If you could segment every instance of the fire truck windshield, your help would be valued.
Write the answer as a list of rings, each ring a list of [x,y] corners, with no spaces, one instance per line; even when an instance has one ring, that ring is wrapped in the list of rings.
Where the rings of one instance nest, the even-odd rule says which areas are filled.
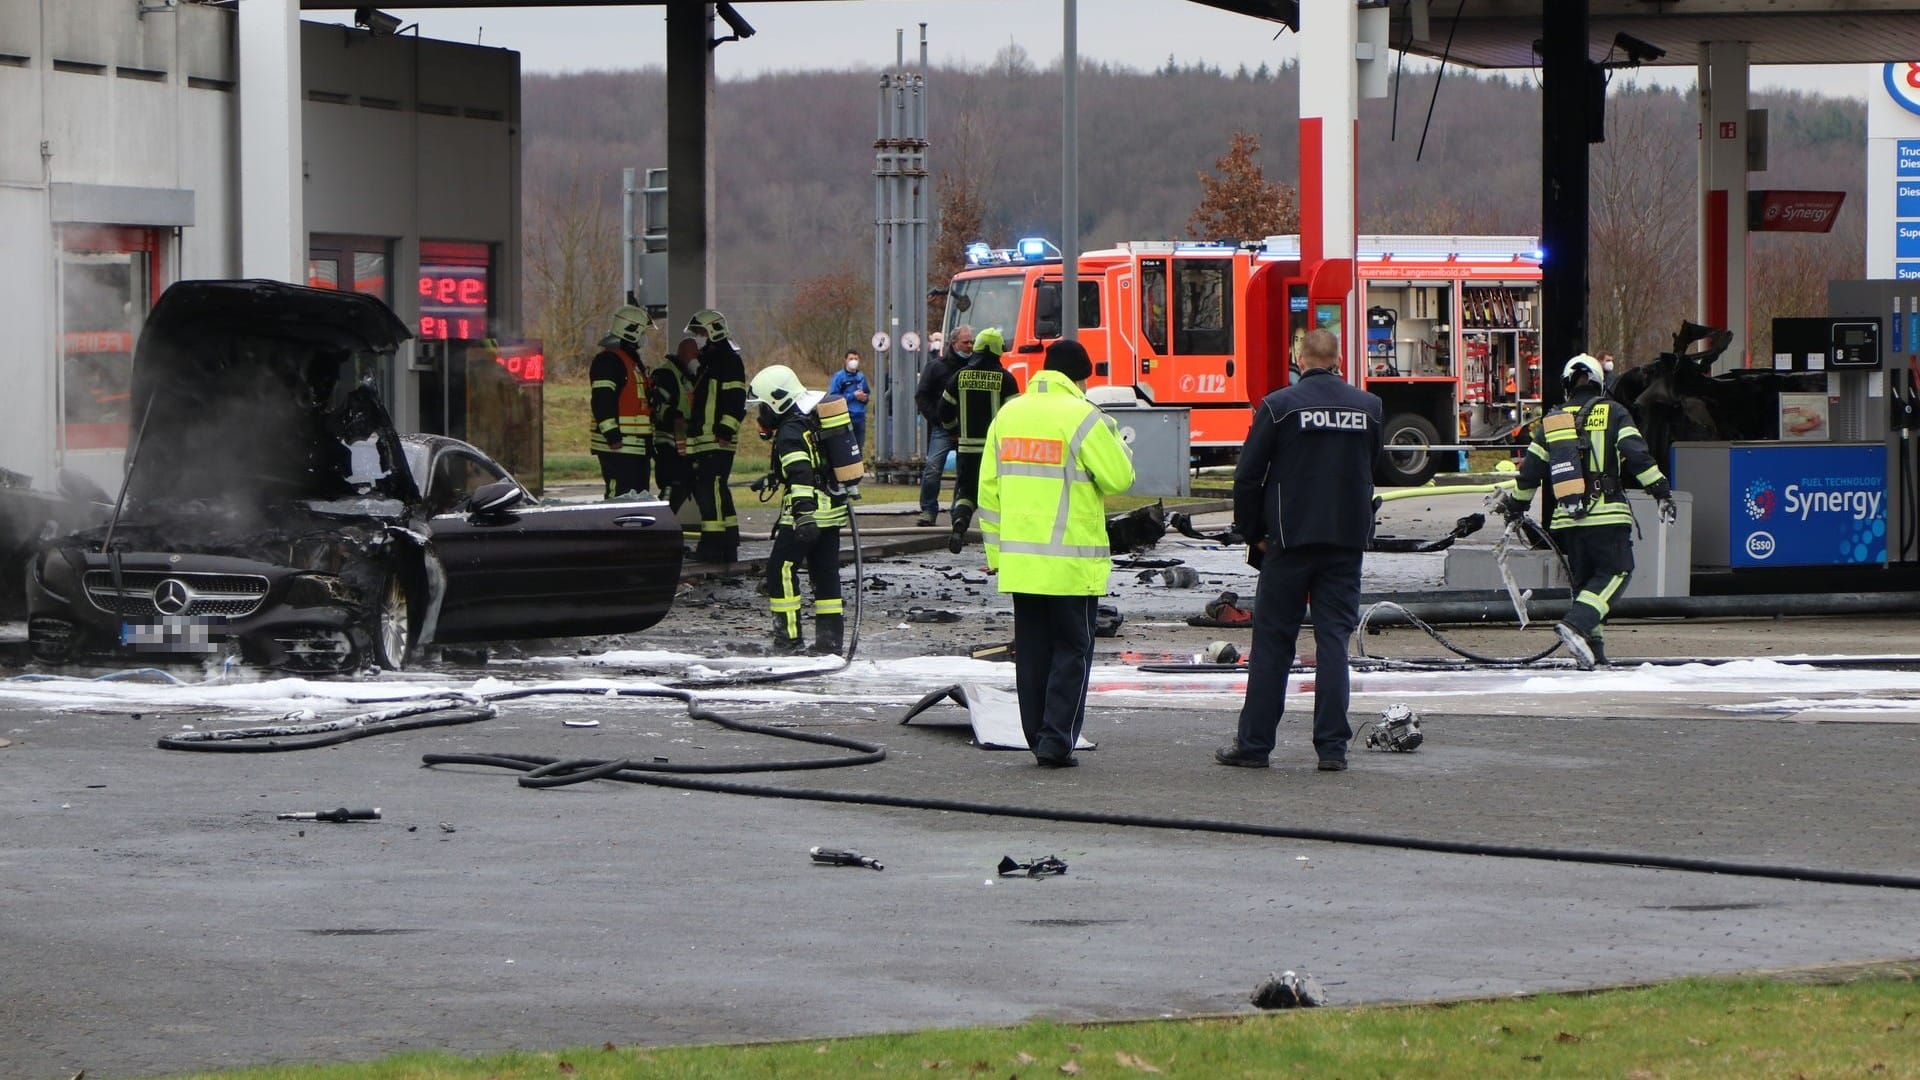
[[[1019,273],[961,277],[955,280],[951,287],[944,330],[947,339],[951,340],[953,327],[964,323],[977,331],[989,327],[998,327],[1009,340],[1013,339],[1016,331],[1025,284],[1024,275]]]

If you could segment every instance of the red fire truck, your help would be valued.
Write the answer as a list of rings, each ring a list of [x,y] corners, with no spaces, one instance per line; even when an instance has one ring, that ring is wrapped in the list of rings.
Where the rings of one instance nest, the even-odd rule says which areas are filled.
[[[1077,335],[1095,362],[1092,384],[1129,387],[1156,405],[1190,407],[1192,450],[1199,461],[1230,461],[1247,434],[1252,403],[1287,383],[1300,340],[1311,327],[1342,328],[1344,277],[1303,265],[1296,235],[1239,244],[1132,242],[1080,255]],[[1517,236],[1361,236],[1359,241],[1357,305],[1364,314],[1365,348],[1342,343],[1348,377],[1384,400],[1389,444],[1407,448],[1387,456],[1378,479],[1384,484],[1416,484],[1456,464],[1461,455],[1431,447],[1499,443],[1540,401],[1540,262],[1536,238]],[[950,284],[945,334],[959,324],[1000,327],[1008,342],[1006,365],[1022,383],[1041,366],[1045,346],[1061,334],[1061,265],[1059,250],[1044,240],[1026,239],[1010,250],[970,245],[967,266]]]

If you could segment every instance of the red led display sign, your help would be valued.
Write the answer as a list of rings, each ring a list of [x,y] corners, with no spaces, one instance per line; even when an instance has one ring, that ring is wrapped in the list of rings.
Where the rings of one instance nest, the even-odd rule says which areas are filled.
[[[423,340],[467,340],[485,338],[488,331],[488,307],[489,271],[487,267],[422,263],[419,274],[420,336]]]
[[[495,360],[509,372],[520,383],[540,383],[544,381],[544,353],[540,342],[526,342],[518,343],[502,342]]]

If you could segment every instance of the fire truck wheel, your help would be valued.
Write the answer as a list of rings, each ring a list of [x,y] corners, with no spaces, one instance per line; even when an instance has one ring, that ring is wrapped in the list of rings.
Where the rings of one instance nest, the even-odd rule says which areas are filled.
[[[1426,449],[1438,441],[1438,432],[1434,425],[1423,416],[1403,412],[1389,417],[1384,426],[1385,451],[1376,467],[1376,483],[1382,486],[1414,486],[1424,483],[1435,474],[1437,466],[1434,454]]]

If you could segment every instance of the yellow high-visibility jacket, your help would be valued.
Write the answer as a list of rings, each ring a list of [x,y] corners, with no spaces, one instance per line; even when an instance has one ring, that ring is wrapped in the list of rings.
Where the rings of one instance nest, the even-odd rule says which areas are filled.
[[[981,465],[977,521],[981,529],[989,567],[998,571],[999,592],[1064,596],[1105,595],[1111,568],[1103,495],[1125,492],[1136,477],[1131,457],[1114,421],[1086,400],[1080,388],[1062,373],[1042,370],[1029,383],[1025,393],[1004,403],[988,431]]]

